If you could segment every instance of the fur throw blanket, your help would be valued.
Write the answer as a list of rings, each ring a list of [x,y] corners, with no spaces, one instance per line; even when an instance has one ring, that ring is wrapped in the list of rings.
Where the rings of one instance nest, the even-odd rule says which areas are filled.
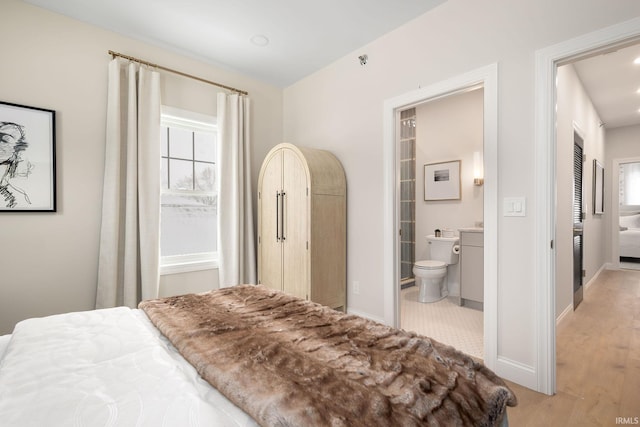
[[[390,327],[356,316],[347,314],[258,285],[241,285],[196,295],[192,294],[141,302],[140,306],[156,326],[207,381],[263,426],[475,426],[496,426],[506,411],[506,405],[516,406],[516,397],[500,378],[483,365],[451,347],[419,335]]]

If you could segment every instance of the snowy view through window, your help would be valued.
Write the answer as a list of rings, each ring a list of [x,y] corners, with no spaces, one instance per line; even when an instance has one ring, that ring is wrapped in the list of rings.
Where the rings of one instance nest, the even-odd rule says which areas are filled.
[[[217,252],[217,205],[216,182],[216,133],[171,126],[163,126],[162,130],[161,199],[161,257],[209,253]]]

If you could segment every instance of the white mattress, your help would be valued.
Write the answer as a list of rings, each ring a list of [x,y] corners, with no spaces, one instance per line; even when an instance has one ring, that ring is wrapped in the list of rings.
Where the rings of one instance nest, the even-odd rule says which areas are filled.
[[[36,319],[29,319],[19,323],[11,336],[0,337],[0,354],[8,341],[4,357],[0,357],[0,425],[5,426],[204,426],[256,426],[255,421],[200,378],[195,370],[151,324],[143,312],[122,307],[110,309],[60,315]]]
[[[640,258],[640,228],[629,228],[629,229],[621,231],[619,235],[620,255],[622,257],[627,257]]]

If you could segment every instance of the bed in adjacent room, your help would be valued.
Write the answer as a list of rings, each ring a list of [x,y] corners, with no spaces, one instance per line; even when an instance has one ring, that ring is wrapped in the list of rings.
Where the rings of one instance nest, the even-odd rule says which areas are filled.
[[[621,214],[619,220],[620,231],[619,236],[620,257],[626,261],[640,262],[640,213],[633,213]]]
[[[3,426],[44,425],[141,425],[156,426],[217,425],[232,426],[275,425],[282,426],[315,425],[349,426],[396,425],[465,425],[488,426],[506,424],[506,407],[516,405],[516,397],[501,379],[483,365],[456,350],[425,337],[399,330],[357,316],[349,315],[260,286],[245,285],[208,292],[142,302],[139,309],[118,308],[58,315],[19,322],[11,336],[0,337],[0,418]]]

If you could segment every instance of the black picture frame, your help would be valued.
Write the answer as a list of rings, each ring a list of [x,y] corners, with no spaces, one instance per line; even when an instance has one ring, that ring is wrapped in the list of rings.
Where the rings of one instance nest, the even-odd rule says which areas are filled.
[[[604,168],[598,160],[594,159],[593,162],[593,215],[599,215],[604,214]]]
[[[47,109],[0,101],[0,212],[56,212],[56,196],[55,111]]]

